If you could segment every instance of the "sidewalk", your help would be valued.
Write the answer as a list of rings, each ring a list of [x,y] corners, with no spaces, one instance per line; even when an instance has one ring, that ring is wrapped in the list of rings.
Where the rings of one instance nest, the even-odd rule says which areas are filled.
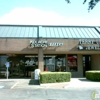
[[[70,83],[69,86],[66,86],[63,88],[68,89],[72,89],[73,91],[73,89],[77,90],[78,89],[83,89],[81,90],[86,89],[100,89],[100,82],[96,82],[90,81],[85,78],[72,78]]]
[[[4,81],[2,82],[9,81],[13,81],[16,83],[10,88],[13,89],[25,88],[23,89],[27,88],[25,89],[39,88],[55,88],[59,89],[57,88],[62,89],[68,89],[83,88],[100,88],[100,82],[94,82],[90,81],[85,78],[71,78],[71,81],[69,82],[55,83],[39,84],[41,85],[37,84],[38,85],[34,84],[29,84],[29,83],[31,79],[1,79],[0,81]]]

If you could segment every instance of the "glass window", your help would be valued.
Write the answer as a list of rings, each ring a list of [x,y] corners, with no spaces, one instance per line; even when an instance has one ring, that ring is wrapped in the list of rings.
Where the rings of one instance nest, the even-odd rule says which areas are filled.
[[[44,70],[48,69],[46,70],[50,71],[55,71],[55,56],[53,55],[47,55],[45,56],[44,57]]]
[[[64,55],[45,55],[44,58],[44,70],[47,69],[49,71],[66,71],[66,56]]]
[[[68,61],[68,65],[69,71],[77,71],[77,55],[68,55],[68,59],[67,57]]]
[[[6,63],[8,56],[4,55],[0,55],[0,78],[3,77],[5,77],[6,69],[5,63]]]
[[[37,66],[38,64],[38,57],[34,55],[26,55],[25,58],[25,66]]]
[[[56,58],[56,71],[64,71],[62,72],[66,71],[66,64],[65,59],[65,55],[57,55]]]

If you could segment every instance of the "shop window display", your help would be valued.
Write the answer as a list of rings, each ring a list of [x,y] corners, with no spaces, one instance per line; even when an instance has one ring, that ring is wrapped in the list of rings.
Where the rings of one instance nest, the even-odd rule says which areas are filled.
[[[47,71],[53,71],[53,72],[57,71],[58,72],[62,71],[62,72],[66,71],[66,64],[65,55],[45,55],[44,58],[44,71],[47,70],[45,71],[49,70]]]
[[[68,65],[69,71],[77,71],[77,55],[68,55],[68,59],[67,57],[68,61]]]

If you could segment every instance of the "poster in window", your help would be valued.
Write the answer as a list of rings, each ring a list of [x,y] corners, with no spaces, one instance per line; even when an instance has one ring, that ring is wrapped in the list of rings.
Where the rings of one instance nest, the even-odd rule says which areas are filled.
[[[68,66],[70,71],[77,71],[77,55],[68,55]]]

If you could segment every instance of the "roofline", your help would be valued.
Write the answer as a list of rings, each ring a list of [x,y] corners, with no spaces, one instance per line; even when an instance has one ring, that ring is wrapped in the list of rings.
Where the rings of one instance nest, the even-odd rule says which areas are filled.
[[[100,27],[100,26],[95,26],[83,25],[84,26],[80,25],[32,25],[24,24],[26,25],[22,24],[0,24],[0,26],[18,26],[16,27],[20,26],[18,27],[22,26],[27,27],[27,26],[34,27],[40,27],[38,26],[46,27],[90,27],[91,28],[96,27]]]
[[[20,26],[18,27],[22,26],[27,27],[27,26],[34,27],[32,26],[37,27],[40,25],[26,25],[14,24],[0,24],[0,26],[18,26],[16,27]]]

